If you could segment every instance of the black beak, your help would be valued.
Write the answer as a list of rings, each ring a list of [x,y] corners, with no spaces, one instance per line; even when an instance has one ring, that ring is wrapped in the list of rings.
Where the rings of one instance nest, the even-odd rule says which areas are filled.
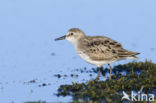
[[[55,39],[55,41],[60,40],[64,40],[66,37],[66,35],[63,36]]]

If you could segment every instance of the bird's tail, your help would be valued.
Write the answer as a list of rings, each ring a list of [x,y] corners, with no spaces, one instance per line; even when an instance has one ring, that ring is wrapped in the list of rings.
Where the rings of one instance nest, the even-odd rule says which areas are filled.
[[[140,53],[127,50],[123,49],[118,51],[118,55],[120,58],[133,59],[137,59],[139,58],[135,56],[139,54],[140,54]]]

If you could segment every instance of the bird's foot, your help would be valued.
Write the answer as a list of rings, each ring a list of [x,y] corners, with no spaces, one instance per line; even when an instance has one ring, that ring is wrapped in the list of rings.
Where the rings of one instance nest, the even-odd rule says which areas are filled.
[[[93,81],[98,81],[99,79],[99,77],[95,77],[97,78]]]

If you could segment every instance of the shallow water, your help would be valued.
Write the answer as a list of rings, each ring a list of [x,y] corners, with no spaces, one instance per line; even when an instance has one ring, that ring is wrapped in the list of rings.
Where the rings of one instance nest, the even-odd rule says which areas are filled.
[[[156,62],[155,54],[156,48],[156,33],[155,29],[156,25],[156,13],[155,15],[156,9],[155,2],[154,0],[141,2],[141,0],[139,1],[132,0],[131,2],[125,2],[121,0],[121,2],[102,1],[86,1],[82,0],[73,2],[72,0],[67,1],[49,0],[45,1],[37,0],[30,1],[32,0],[24,1],[16,0],[14,1],[7,0],[3,1],[0,1],[0,14],[1,12],[0,21],[0,48],[1,46],[0,55],[0,98],[1,102],[6,103],[14,102],[17,103],[29,101],[45,101],[50,102],[67,101],[71,101],[72,97],[60,97],[54,96],[58,88],[61,84],[70,84],[73,82],[84,82],[91,79],[95,78],[97,74],[93,73],[90,77],[88,73],[82,73],[78,71],[75,71],[75,69],[85,68],[90,69],[96,67],[85,62],[76,54],[74,49],[70,43],[66,41],[55,42],[54,39],[65,34],[67,30],[72,27],[78,27],[85,31],[89,35],[98,35],[98,34],[107,36],[122,43],[125,48],[131,50],[136,51],[142,53],[137,57],[141,58],[137,61],[144,61],[147,57],[148,61],[150,59],[154,62]],[[130,60],[117,62],[112,64],[113,66],[121,63],[121,64],[129,62]],[[59,78],[55,76],[56,74],[67,75],[67,77],[63,77]],[[71,77],[71,74],[78,75],[78,77]],[[72,5],[73,3],[78,5]],[[100,78],[105,80],[106,78]],[[142,4],[140,5],[140,1]]]

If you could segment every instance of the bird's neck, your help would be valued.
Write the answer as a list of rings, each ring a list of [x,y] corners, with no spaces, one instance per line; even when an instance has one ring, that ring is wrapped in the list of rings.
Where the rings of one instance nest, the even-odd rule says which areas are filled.
[[[73,47],[77,47],[79,43],[79,39],[75,39],[77,40],[73,40],[69,41],[75,46]]]

